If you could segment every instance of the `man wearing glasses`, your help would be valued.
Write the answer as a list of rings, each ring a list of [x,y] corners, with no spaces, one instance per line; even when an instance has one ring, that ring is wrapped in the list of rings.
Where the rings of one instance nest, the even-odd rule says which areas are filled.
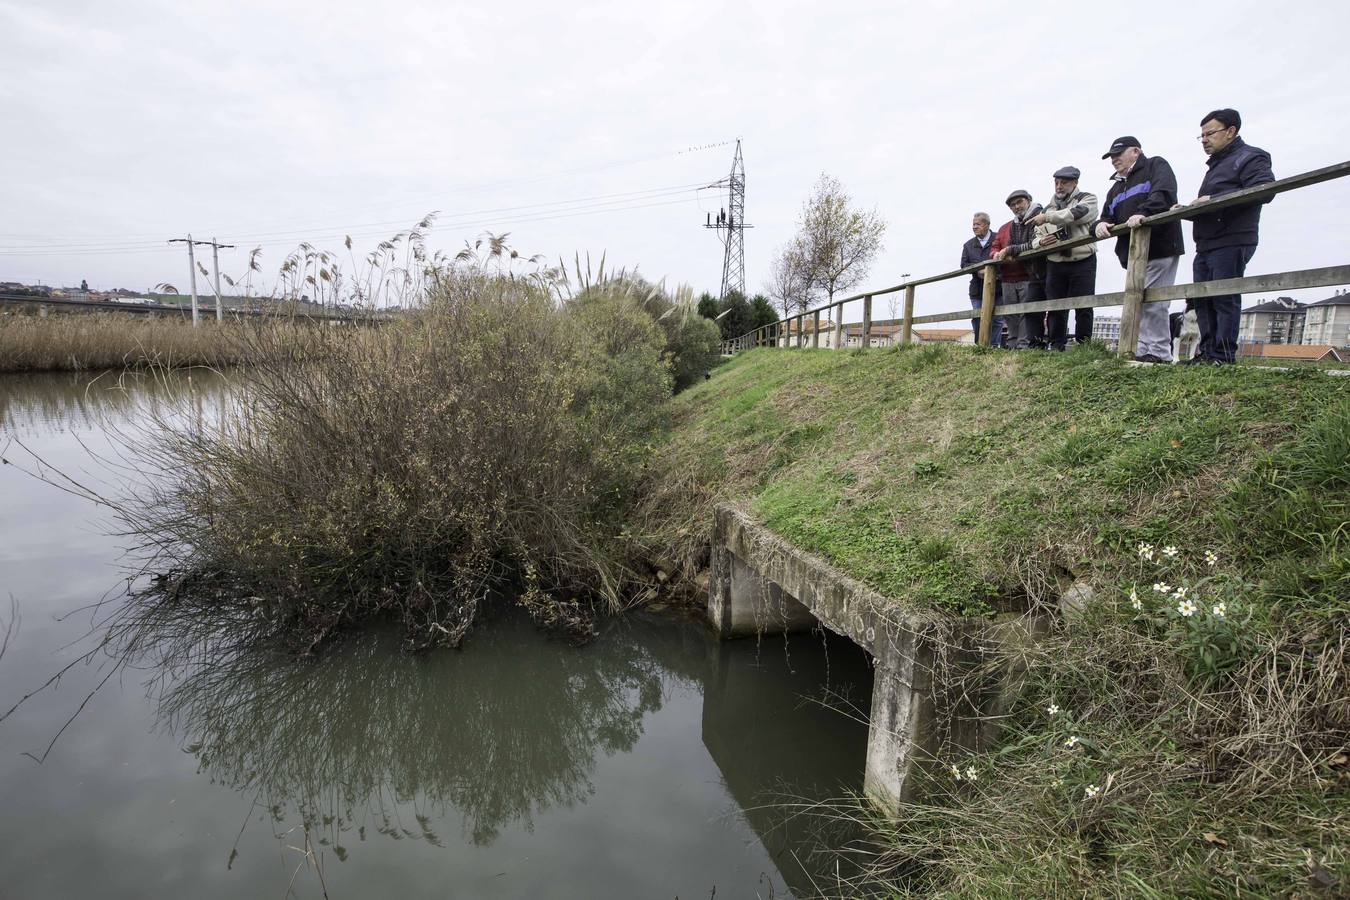
[[[1239,136],[1241,117],[1235,109],[1218,109],[1203,117],[1199,139],[1209,159],[1196,205],[1244,189],[1274,181],[1269,153],[1249,145]],[[1194,218],[1192,222],[1196,253],[1193,265],[1194,283],[1242,277],[1257,246],[1261,205],[1268,200],[1231,207]],[[1240,295],[1234,294],[1192,300],[1201,337],[1195,358],[1183,362],[1201,364],[1232,364],[1236,356],[1240,317]]]

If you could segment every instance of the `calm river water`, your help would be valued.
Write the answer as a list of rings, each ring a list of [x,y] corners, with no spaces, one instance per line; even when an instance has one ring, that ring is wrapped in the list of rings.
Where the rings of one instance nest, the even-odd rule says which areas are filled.
[[[720,898],[810,896],[834,863],[811,855],[822,844],[817,817],[790,815],[784,799],[800,804],[860,790],[867,727],[836,708],[849,699],[866,710],[872,678],[866,659],[855,646],[814,636],[719,644],[698,625],[642,615],[609,622],[593,643],[579,649],[541,635],[510,613],[498,613],[473,631],[462,650],[411,656],[398,651],[397,635],[372,629],[310,662],[274,653],[220,658],[182,673],[124,668],[80,706],[111,670],[102,653],[29,699],[0,726],[0,898],[333,897]],[[17,470],[37,468],[34,455],[87,487],[116,494],[135,466],[113,437],[149,427],[148,412],[169,402],[167,387],[143,378],[64,376],[0,376],[0,453],[18,465],[0,466],[0,621],[19,620],[0,662],[0,714],[95,644],[101,619],[120,602],[125,580],[124,544],[94,504]],[[175,379],[176,409],[208,422],[230,386],[218,376]]]

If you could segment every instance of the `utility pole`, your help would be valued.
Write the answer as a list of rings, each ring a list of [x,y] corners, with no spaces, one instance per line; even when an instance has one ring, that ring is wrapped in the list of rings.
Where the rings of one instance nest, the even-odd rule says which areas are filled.
[[[223,318],[223,300],[220,288],[220,279],[218,257],[218,250],[222,248],[232,249],[235,245],[218,244],[214,238],[210,241],[195,241],[189,233],[186,239],[169,239],[169,243],[186,243],[189,255],[192,320],[194,326],[199,325],[200,320],[196,284],[197,265],[195,261],[194,246],[199,245],[213,247],[214,283],[214,290],[216,302],[216,318],[219,323]]]
[[[721,289],[721,298],[725,299],[730,291],[738,291],[745,297],[744,229],[750,227],[744,223],[745,187],[745,174],[740,142],[738,138],[730,175],[707,187],[728,187],[728,206],[720,211],[716,223],[708,213],[705,228],[715,229],[724,243],[724,260]]]
[[[218,256],[218,251],[220,247],[213,236],[211,243],[213,250],[213,262],[214,286],[216,297],[216,317],[218,322],[223,321],[223,300],[220,287],[220,274]]]

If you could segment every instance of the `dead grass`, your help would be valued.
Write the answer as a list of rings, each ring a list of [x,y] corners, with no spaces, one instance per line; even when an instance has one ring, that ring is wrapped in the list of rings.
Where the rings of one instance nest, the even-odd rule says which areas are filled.
[[[0,315],[0,373],[142,368],[221,367],[249,363],[247,334],[259,326],[251,323],[209,321],[196,328],[181,316],[164,317],[112,313],[38,316]]]

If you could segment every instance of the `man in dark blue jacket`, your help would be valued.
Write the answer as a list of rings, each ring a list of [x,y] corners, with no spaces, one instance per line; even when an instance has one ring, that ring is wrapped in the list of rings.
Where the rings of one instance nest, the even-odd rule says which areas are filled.
[[[1137,228],[1146,217],[1170,210],[1177,203],[1177,182],[1170,164],[1161,156],[1144,156],[1138,138],[1123,135],[1114,141],[1102,159],[1110,159],[1115,172],[1113,183],[1104,200],[1096,230],[1097,237],[1106,239],[1112,226],[1121,225]],[[1172,222],[1152,227],[1145,274],[1145,288],[1174,286],[1184,245],[1181,222]],[[1141,308],[1137,344],[1133,350],[1134,360],[1151,363],[1171,363],[1173,359],[1168,302],[1149,302]],[[1122,266],[1126,268],[1131,235],[1127,233],[1117,237],[1116,252]]]
[[[1274,181],[1269,153],[1245,143],[1239,134],[1242,119],[1234,109],[1218,109],[1202,118],[1200,141],[1209,157],[1197,204],[1248,188]],[[1261,205],[1269,199],[1224,209],[1193,219],[1193,238],[1197,247],[1193,270],[1195,283],[1241,277],[1257,246]],[[1235,360],[1240,318],[1240,295],[1233,294],[1193,300],[1201,341],[1192,363],[1231,363]]]
[[[977,212],[973,215],[972,226],[974,237],[964,243],[961,255],[960,268],[964,268],[991,258],[993,247],[993,235],[990,216],[984,212]],[[982,306],[983,290],[983,268],[972,275],[969,287],[969,297],[973,309],[979,310]],[[995,316],[992,323],[991,338],[991,346],[998,347],[1002,346],[1002,335],[1004,324],[1004,317]],[[979,336],[979,318],[972,318],[972,326],[977,343]],[[995,305],[1001,304],[1000,285],[997,281],[995,287]]]

